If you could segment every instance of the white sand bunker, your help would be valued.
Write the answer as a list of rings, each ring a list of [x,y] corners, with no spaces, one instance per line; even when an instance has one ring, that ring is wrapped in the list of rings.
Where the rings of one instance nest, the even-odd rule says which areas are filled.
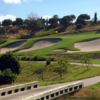
[[[43,48],[51,46],[61,41],[61,39],[55,39],[57,38],[53,39],[55,38],[51,39],[43,39],[38,41],[34,43],[33,47],[26,49],[24,49],[17,52],[20,52],[29,51]]]
[[[66,49],[56,49],[53,51],[64,51]]]
[[[26,41],[20,41],[16,42],[7,46],[1,48],[1,53],[5,53],[5,52],[14,50],[18,48],[24,44],[25,44]]]
[[[100,38],[98,39],[88,41],[75,43],[74,46],[75,47],[79,49],[81,50],[79,51],[69,51],[69,50],[66,52],[83,52],[96,51],[100,51]]]

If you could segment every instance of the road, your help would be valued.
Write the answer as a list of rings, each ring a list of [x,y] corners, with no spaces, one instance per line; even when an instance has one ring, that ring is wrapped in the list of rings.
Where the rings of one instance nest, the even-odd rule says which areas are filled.
[[[21,92],[16,94],[9,95],[4,97],[0,97],[0,100],[22,100],[24,98],[28,97],[28,96],[34,95],[43,92],[43,91],[47,91],[47,90],[53,89],[57,87],[58,87],[63,85],[67,85],[67,84],[73,83],[73,82],[77,82],[77,81],[73,81],[73,82],[65,82],[65,83],[53,84],[53,85],[43,86],[32,90],[29,90],[24,92]],[[92,77],[93,78],[83,79],[81,80],[82,81],[84,82],[84,85],[85,87],[96,83],[95,83],[100,82],[100,76]],[[100,65],[99,64],[95,64],[93,66],[95,65],[96,66],[100,67]],[[77,64],[77,63],[73,63],[73,64]],[[78,64],[81,64],[81,63],[78,63]],[[79,80],[78,80],[79,81]]]

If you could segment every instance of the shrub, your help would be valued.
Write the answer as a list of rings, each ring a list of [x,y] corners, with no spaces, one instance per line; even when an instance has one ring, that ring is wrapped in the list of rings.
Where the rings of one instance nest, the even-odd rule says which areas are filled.
[[[58,32],[56,31],[54,31],[53,29],[51,30],[39,33],[34,35],[33,37],[40,37],[48,35],[55,34]]]
[[[20,60],[18,56],[10,51],[8,52],[4,53],[6,54],[1,55],[0,60],[0,70],[3,71],[8,68],[10,68],[13,73],[18,74],[20,73],[21,69],[19,61]]]
[[[84,27],[83,26],[82,24],[77,24],[76,29],[80,29]]]
[[[46,61],[46,65],[49,65],[51,63],[51,59],[49,57]]]
[[[6,69],[4,71],[0,71],[0,85],[5,84],[11,83],[14,82],[17,77],[17,76],[14,72],[13,74],[10,68]]]

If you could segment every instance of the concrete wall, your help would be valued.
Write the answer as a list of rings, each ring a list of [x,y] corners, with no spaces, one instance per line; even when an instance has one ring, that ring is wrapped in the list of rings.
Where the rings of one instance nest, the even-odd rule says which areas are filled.
[[[17,85],[9,87],[3,88],[0,89],[0,96],[5,96],[11,94],[20,92],[32,89],[39,87],[39,82],[37,81],[33,82],[32,82],[24,84]]]
[[[77,82],[75,82],[75,83],[62,86],[61,86],[57,88],[52,89],[48,91],[43,92],[36,95],[34,95],[20,100],[47,100],[55,98],[58,96],[65,94],[67,94],[71,92],[73,92],[80,89],[84,87],[83,82],[81,81]]]

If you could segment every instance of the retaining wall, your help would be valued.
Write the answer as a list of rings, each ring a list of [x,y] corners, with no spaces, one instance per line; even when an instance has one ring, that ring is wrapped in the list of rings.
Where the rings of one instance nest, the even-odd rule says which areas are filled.
[[[33,95],[29,97],[21,99],[22,100],[46,100],[53,99],[61,95],[71,93],[69,92],[73,92],[80,89],[84,87],[83,82],[81,81],[79,82],[75,82],[75,83],[62,86],[61,86],[57,88],[52,89],[48,91],[43,92],[35,95]]]
[[[24,84],[17,85],[9,87],[3,88],[0,89],[0,96],[4,96],[9,95],[11,94],[20,92],[32,89],[39,87],[39,82],[37,81],[33,82],[32,82]]]

